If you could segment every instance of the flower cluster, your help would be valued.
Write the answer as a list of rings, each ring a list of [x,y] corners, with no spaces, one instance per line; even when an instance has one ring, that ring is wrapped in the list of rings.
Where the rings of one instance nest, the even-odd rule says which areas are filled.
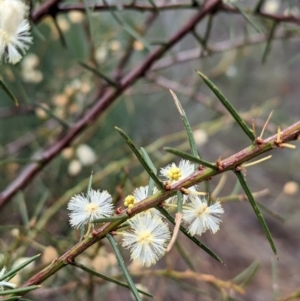
[[[186,160],[181,160],[178,166],[178,168],[175,163],[173,163],[169,165],[164,168],[162,168],[160,173],[164,181],[168,184],[172,184],[176,183],[189,176],[195,171],[195,165]],[[197,185],[195,185],[189,188],[189,195],[184,195],[183,198],[183,203],[187,203],[189,196],[195,194],[197,191]],[[169,198],[166,202],[168,203],[172,203],[176,202],[177,198],[177,196]]]
[[[167,245],[170,240],[170,232],[168,226],[160,217],[156,215],[152,215],[151,213],[145,212],[146,213],[141,213],[135,216],[128,221],[130,228],[122,233],[123,237],[123,247],[129,248],[131,251],[131,258],[135,260],[148,267],[153,264],[165,254]]]
[[[141,201],[146,199],[149,195],[148,194],[149,186],[142,186],[138,188],[137,188],[133,191],[133,195],[129,195],[125,198],[124,202],[124,206],[128,207],[130,209],[136,204]],[[156,209],[155,208],[151,208],[146,211],[151,214],[161,216],[160,212]],[[154,187],[152,195],[158,191],[156,187]]]
[[[112,198],[110,194],[106,191],[102,191],[102,192],[91,189],[86,195],[77,195],[73,196],[68,205],[68,209],[72,212],[69,214],[70,218],[70,223],[74,228],[79,228],[83,225],[88,223],[98,218],[110,217],[113,213],[113,209]]]
[[[170,231],[167,224],[163,219],[163,215],[155,208],[151,208],[138,214],[126,221],[127,228],[122,227],[116,233],[123,236],[122,245],[124,247],[130,249],[132,259],[148,267],[158,261],[165,253],[171,237]],[[208,230],[215,234],[219,229],[219,225],[221,221],[220,216],[224,211],[220,203],[217,201],[210,205],[206,198],[200,198],[196,189],[198,187],[194,186],[189,188],[184,196],[184,202],[182,216],[183,221],[187,226],[188,231],[192,236],[196,235],[200,235]],[[71,210],[70,217],[70,222],[73,227],[78,228],[93,221],[98,218],[113,216],[113,209],[112,198],[107,191],[100,192],[100,191],[91,190],[87,195],[75,195],[70,201],[67,208]],[[196,167],[188,161],[182,160],[178,166],[173,163],[161,169],[161,174],[164,180],[168,184],[172,184],[182,180],[192,174]],[[127,196],[124,201],[124,206],[131,210],[135,205],[158,191],[155,187],[151,193],[148,186],[143,186],[135,189],[132,194]],[[176,196],[162,204],[166,208],[177,206],[174,202],[176,201]]]
[[[20,0],[0,0],[0,62],[3,60],[13,64],[15,64],[20,61],[22,57],[20,52],[24,54],[28,48],[28,44],[32,43],[32,38],[29,33],[30,25],[27,19],[28,11],[29,7]]]
[[[184,205],[183,210],[183,219],[185,223],[189,225],[188,229],[189,233],[193,236],[197,234],[200,235],[210,229],[212,233],[216,233],[219,229],[219,224],[221,221],[219,217],[224,211],[221,205],[218,201],[214,203],[209,206],[206,199],[196,196],[191,198],[191,203]]]

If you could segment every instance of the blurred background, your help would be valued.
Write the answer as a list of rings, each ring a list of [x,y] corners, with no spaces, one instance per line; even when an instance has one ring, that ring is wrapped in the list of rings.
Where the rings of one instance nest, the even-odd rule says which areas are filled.
[[[188,152],[189,146],[183,125],[168,89],[172,89],[177,95],[192,125],[199,152],[204,159],[211,162],[228,157],[250,145],[249,140],[194,70],[199,70],[209,77],[235,107],[250,126],[254,119],[258,136],[272,109],[273,115],[264,132],[264,138],[276,134],[278,125],[282,130],[299,120],[300,68],[299,46],[300,22],[299,1],[270,0],[266,1],[244,1],[220,4],[214,14],[208,14],[187,34],[150,66],[142,77],[132,83],[104,110],[47,164],[0,207],[0,267],[4,265],[10,268],[18,259],[42,253],[41,258],[15,279],[15,283],[20,284],[73,246],[79,240],[79,233],[69,226],[67,203],[75,193],[85,192],[90,174],[94,173],[93,189],[109,190],[118,206],[122,206],[123,199],[137,187],[147,185],[149,178],[113,126],[121,127],[137,145],[145,148],[158,169],[180,159],[163,151],[163,146],[172,146]],[[58,1],[52,17],[48,12],[40,17],[36,14],[48,1],[30,1],[33,43],[21,62],[16,65],[1,64],[0,77],[17,98],[19,106],[15,106],[5,91],[0,90],[0,155],[1,191],[5,192],[9,184],[19,179],[24,168],[45,154],[45,150],[54,145],[96,105],[107,91],[118,88],[118,81],[140,66],[157,47],[162,47],[201,10],[202,1],[86,1]],[[244,294],[239,294],[231,288],[221,290],[210,282],[188,278],[184,280],[173,275],[156,275],[155,270],[166,269],[184,272],[189,268],[180,251],[175,247],[152,268],[143,268],[130,261],[129,251],[121,249],[135,281],[154,295],[157,300],[293,300],[298,297],[285,298],[300,290],[300,270],[299,149],[275,149],[271,159],[247,169],[247,181],[252,192],[258,192],[257,200],[278,248],[278,261],[274,255],[250,205],[245,199],[234,175],[229,172],[213,178],[208,184],[211,193],[222,180],[223,184],[217,196],[222,200],[225,211],[220,231],[214,235],[207,232],[199,238],[223,259],[226,265],[222,265],[182,235],[178,236],[178,242],[192,262],[198,274],[208,274],[225,281],[230,281],[251,265],[253,276],[247,283]],[[100,280],[72,267],[66,267],[43,283],[43,288],[28,295],[33,300],[133,300],[129,290]],[[123,277],[109,244],[104,240],[79,256],[78,261],[110,277]],[[200,189],[204,191],[208,188],[201,184]]]

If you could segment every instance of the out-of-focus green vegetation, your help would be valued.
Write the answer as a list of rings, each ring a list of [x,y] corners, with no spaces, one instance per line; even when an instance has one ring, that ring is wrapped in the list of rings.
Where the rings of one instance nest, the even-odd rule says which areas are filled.
[[[193,128],[198,149],[203,159],[211,162],[228,157],[248,146],[250,142],[195,71],[200,70],[212,80],[230,101],[250,126],[252,118],[259,134],[272,109],[274,113],[263,138],[276,134],[278,125],[282,129],[299,120],[300,71],[299,52],[300,17],[298,1],[263,0],[262,12],[277,16],[292,16],[296,22],[278,22],[265,63],[261,63],[274,19],[248,15],[263,31],[259,32],[240,13],[234,14],[225,8],[212,15],[212,27],[204,48],[192,34],[186,35],[146,72],[144,76],[129,87],[94,121],[35,176],[0,209],[0,266],[11,266],[17,258],[30,256],[42,252],[41,261],[14,281],[20,284],[73,246],[79,239],[79,233],[69,226],[67,203],[74,194],[86,191],[90,174],[94,173],[93,188],[110,191],[117,206],[122,206],[123,199],[137,187],[148,184],[148,176],[114,128],[115,125],[126,131],[137,145],[145,148],[158,169],[178,159],[162,150],[165,145],[188,151],[189,146],[183,126],[168,89],[175,91]],[[110,9],[82,11],[59,11],[54,18],[47,16],[32,25],[33,44],[20,63],[14,66],[6,64],[0,65],[0,77],[17,99],[20,106],[15,106],[6,92],[0,89],[0,190],[5,191],[9,184],[18,179],[23,169],[68,132],[68,127],[77,124],[110,87],[105,79],[84,67],[82,62],[102,73],[114,82],[118,81],[117,72],[125,76],[143,63],[151,51],[166,41],[194,16],[200,8],[160,10],[150,23],[150,11],[122,9],[121,4],[149,6],[154,2],[159,6],[181,4],[181,1],[106,1],[111,5],[121,6],[113,12],[123,21],[119,24]],[[227,288],[220,292],[212,282],[197,278],[194,274],[181,275],[174,272],[189,269],[179,248],[175,248],[157,264],[154,270],[167,267],[175,273],[160,275],[130,263],[128,252],[123,252],[136,283],[140,283],[159,300],[279,300],[299,288],[299,270],[297,263],[300,237],[299,226],[299,150],[284,149],[272,152],[272,159],[247,169],[247,182],[253,193],[266,189],[270,192],[257,199],[268,211],[262,209],[278,249],[279,262],[274,256],[248,202],[223,202],[225,212],[220,231],[214,235],[207,233],[200,238],[224,260],[226,266],[220,265],[180,234],[178,239],[199,274],[212,274],[216,279],[231,280],[255,261],[259,262],[259,268],[243,294],[233,293]],[[42,284],[53,291],[42,289],[30,295],[33,300],[95,300],[99,299],[131,300],[130,292],[90,276],[68,266]],[[102,273],[123,279],[110,246],[104,240],[79,256],[78,261]],[[243,194],[234,175],[228,174],[218,197]],[[205,38],[209,18],[207,17],[194,28],[197,34]],[[185,54],[186,62],[173,62],[164,67],[163,62],[179,53]],[[248,14],[255,5],[251,0],[235,3]],[[88,1],[60,1],[58,8],[88,3]],[[221,175],[209,181],[209,191],[213,192],[218,185]],[[32,11],[38,10],[42,1],[32,1]],[[130,56],[124,67],[118,69],[127,52]],[[190,49],[200,53],[192,59],[188,59]],[[249,269],[248,275],[258,268],[258,264]],[[89,1],[91,7],[102,2]],[[141,38],[133,37],[128,28]],[[202,183],[199,189],[206,190],[206,186]],[[194,1],[185,1],[186,6]],[[251,43],[256,39],[262,43]]]

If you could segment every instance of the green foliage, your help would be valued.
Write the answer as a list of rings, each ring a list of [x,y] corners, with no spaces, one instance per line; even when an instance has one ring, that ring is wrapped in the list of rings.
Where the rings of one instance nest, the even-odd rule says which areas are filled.
[[[297,119],[299,86],[296,80],[299,76],[299,17],[294,13],[292,1],[277,1],[277,11],[270,11],[269,1],[241,2],[215,0],[165,3],[156,0],[138,1],[45,1],[29,0],[33,43],[17,66],[2,63],[0,70],[0,187],[1,237],[0,267],[8,267],[8,273],[0,274],[1,300],[23,300],[25,293],[34,300],[55,300],[63,290],[69,300],[95,300],[99,297],[128,299],[132,293],[136,301],[145,298],[141,294],[163,300],[199,299],[200,295],[209,300],[253,300],[258,294],[263,299],[269,299],[271,287],[278,288],[273,294],[277,300],[293,300],[299,295],[296,285],[285,283],[298,273],[296,266],[285,258],[296,258],[299,211],[297,207],[299,180],[297,165],[299,154],[289,143],[299,138],[300,123]],[[175,243],[153,269],[145,269],[130,262],[128,252],[121,247],[119,236],[130,227],[132,217],[155,213],[158,226],[168,223]],[[107,190],[116,207],[112,216],[90,220],[77,232],[68,223],[67,203],[73,195],[89,191],[94,190]],[[206,233],[202,237],[192,236],[186,214],[194,196],[208,202],[195,209]],[[274,153],[273,159],[248,171],[244,164],[268,151]],[[282,255],[278,275],[271,277],[269,260],[272,256],[268,243],[277,257],[276,243]],[[187,176],[181,177],[179,167],[180,157],[195,168]],[[145,244],[155,236],[149,229],[136,229]],[[267,124],[265,137],[256,134],[265,124],[266,116],[274,109],[274,118]],[[211,215],[214,204],[221,204],[226,212],[220,217]],[[217,229],[207,226],[207,220],[202,219],[206,209],[208,218],[215,219]],[[174,171],[178,178],[171,179],[163,175],[163,168]],[[136,189],[147,186],[147,190],[142,200],[137,198]],[[131,207],[124,207],[125,196],[135,196]],[[18,287],[12,290],[4,285],[8,281],[16,281]],[[95,204],[88,198],[85,209],[92,210]],[[46,287],[49,296],[38,290],[40,283]],[[236,201],[248,201],[254,212],[249,211],[247,205]],[[203,190],[211,193],[204,198],[198,196]],[[265,235],[258,231],[255,215]],[[25,257],[25,261],[16,267],[15,262]],[[111,287],[110,282],[129,289]],[[76,295],[72,291],[71,284],[76,284]],[[69,264],[79,268],[70,272]],[[261,192],[269,187],[269,196]],[[176,105],[172,105],[169,88]],[[232,178],[233,170],[238,180]],[[288,219],[289,225],[281,224]]]

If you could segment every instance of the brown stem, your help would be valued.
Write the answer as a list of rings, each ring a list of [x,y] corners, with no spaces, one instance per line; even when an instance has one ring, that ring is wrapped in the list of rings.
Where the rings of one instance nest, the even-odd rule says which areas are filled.
[[[193,174],[179,182],[171,186],[171,189],[167,191],[160,191],[140,202],[133,207],[130,212],[130,217],[155,206],[159,204],[173,195],[179,190],[184,187],[188,187],[209,179],[213,175],[219,174],[230,169],[234,170],[239,165],[256,157],[261,154],[276,148],[277,134],[276,134],[266,139],[259,145],[252,145],[244,149],[232,156],[220,162],[222,164],[223,170],[213,170],[209,168],[204,168],[201,170],[195,171]],[[120,224],[124,222],[124,219],[106,223],[87,237],[78,243],[72,248],[60,257],[52,262],[49,266],[32,277],[21,286],[24,287],[32,285],[38,285],[69,263],[73,262],[78,255],[79,255],[89,247],[106,236],[106,234],[116,229]],[[295,140],[298,140],[300,133],[300,120],[281,132],[280,138],[282,143],[284,143]],[[122,213],[125,217],[129,217],[124,209]]]
[[[69,146],[72,142],[85,128],[94,123],[97,118],[129,87],[134,84],[137,80],[146,74],[154,62],[191,31],[205,16],[213,11],[219,4],[221,0],[208,0],[199,12],[192,18],[177,32],[172,36],[166,44],[157,48],[151,52],[142,64],[123,77],[117,89],[112,88],[108,89],[104,94],[86,114],[65,133],[58,137],[56,141],[42,152],[39,158],[39,162],[27,165],[19,175],[0,195],[0,207],[4,205],[16,192],[23,188],[34,179],[34,178],[41,169],[61,152],[63,148]]]
[[[158,8],[159,11],[170,10],[180,10],[184,9],[193,10],[198,10],[199,7],[191,5],[190,1],[186,1],[179,3],[171,3],[167,4],[159,3],[156,4],[156,8],[151,5],[145,4],[122,4],[110,5],[98,4],[92,7],[96,11],[119,10],[121,9],[125,10],[133,10],[141,12],[150,11],[156,12]],[[267,13],[259,11],[253,11],[250,13],[256,16],[265,18],[280,22],[287,22],[291,23],[300,24],[300,18],[292,15],[272,14]],[[66,12],[75,10],[85,12],[85,8],[83,4],[72,4],[68,5],[58,5],[58,12]],[[223,4],[218,7],[218,9],[228,13],[236,13],[240,14],[240,11],[236,8],[225,4]]]
[[[42,19],[44,17],[48,15],[55,16],[56,14],[59,10],[58,5],[61,0],[49,0],[44,3],[36,10],[31,13],[31,20],[35,23],[36,23]]]

